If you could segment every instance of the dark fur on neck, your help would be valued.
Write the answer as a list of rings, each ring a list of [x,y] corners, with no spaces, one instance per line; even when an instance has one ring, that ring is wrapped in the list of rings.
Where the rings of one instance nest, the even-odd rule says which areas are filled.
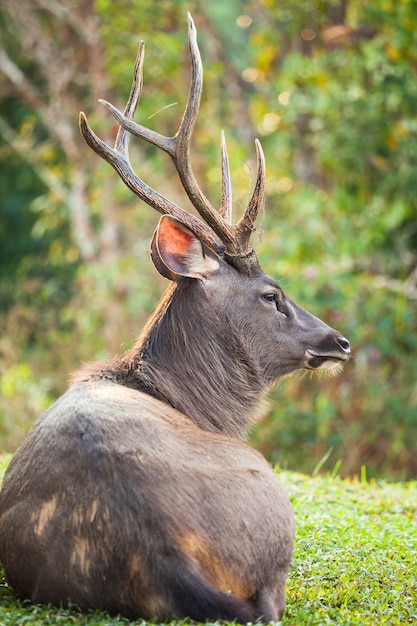
[[[241,335],[228,318],[224,320],[224,313],[218,311],[210,304],[194,279],[182,279],[176,284],[172,284],[165,293],[158,306],[133,348],[106,364],[92,365],[75,377],[82,380],[108,378],[120,384],[135,388],[169,404],[184,413],[205,430],[221,432],[237,438],[244,438],[250,426],[256,419],[256,409],[265,386],[261,373]]]

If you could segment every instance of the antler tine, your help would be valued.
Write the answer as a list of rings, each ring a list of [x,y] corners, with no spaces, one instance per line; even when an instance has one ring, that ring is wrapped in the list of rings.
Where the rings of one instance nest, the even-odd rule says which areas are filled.
[[[80,111],[79,124],[81,133],[87,143],[98,155],[109,163],[114,168],[128,188],[141,199],[162,214],[168,214],[178,219],[191,228],[211,249],[218,250],[222,248],[222,242],[209,227],[196,217],[188,213],[171,201],[151,188],[138,177],[130,165],[128,152],[129,134],[125,124],[121,124],[117,134],[114,148],[110,147],[97,136],[91,128],[84,113]],[[141,40],[136,60],[132,86],[128,101],[123,115],[109,103],[102,101],[105,106],[112,112],[116,119],[120,116],[130,124],[134,124],[131,120],[134,114],[141,95],[143,79],[144,42]],[[150,138],[147,140],[159,145],[159,143]],[[149,135],[158,135],[149,130]],[[159,135],[162,141],[167,139]]]
[[[175,137],[177,148],[174,160],[182,183],[191,201],[199,213],[224,243],[227,249],[234,250],[235,243],[231,227],[222,218],[203,194],[197,183],[192,169],[190,157],[190,145],[195,123],[199,110],[203,85],[203,70],[201,58],[197,42],[197,32],[191,15],[188,11],[188,38],[192,67],[190,88],[187,103],[179,129]]]
[[[265,163],[265,159],[262,147],[258,139],[255,139],[255,143],[257,155],[257,177],[253,193],[247,207],[245,213],[234,228],[235,235],[240,249],[246,250],[249,246],[249,240],[252,233],[255,229],[255,224],[259,211],[264,204],[265,196],[266,170]]]
[[[222,197],[220,210],[220,214],[227,223],[232,224],[232,190],[228,157],[224,132],[222,130],[221,137],[222,170]]]
[[[128,100],[124,110],[124,114],[127,119],[132,120],[142,93],[143,81],[143,66],[144,60],[145,44],[143,40],[141,40],[139,46],[134,69],[132,85]],[[130,135],[123,126],[119,126],[118,132],[116,137],[114,149],[128,157],[128,147]]]
[[[258,167],[257,179],[252,196],[244,215],[236,226],[232,226],[232,195],[227,151],[224,136],[222,132],[222,199],[219,213],[215,210],[198,185],[191,165],[190,148],[192,136],[200,105],[203,81],[203,72],[201,58],[197,42],[196,28],[189,12],[188,15],[188,38],[191,61],[191,82],[187,101],[179,129],[173,137],[164,136],[133,121],[133,117],[141,95],[144,53],[144,43],[140,42],[131,90],[127,104],[123,113],[107,101],[100,100],[118,122],[120,126],[113,149],[108,146],[92,131],[84,114],[80,112],[80,130],[88,145],[102,158],[111,164],[129,189],[148,204],[161,213],[172,215],[190,227],[209,247],[218,252],[224,251],[231,257],[245,256],[250,252],[249,243],[250,236],[254,229],[257,216],[264,200],[265,178],[265,166],[264,157],[260,143],[256,140]],[[173,161],[185,191],[203,221],[188,213],[144,183],[136,174],[130,165],[128,152],[129,132],[165,151]]]
[[[134,122],[107,101],[100,101],[111,113],[121,126],[132,134],[147,141],[165,151],[171,157],[183,186],[191,202],[205,222],[216,234],[228,250],[233,253],[236,247],[232,228],[213,207],[200,188],[195,178],[190,159],[190,147],[192,135],[199,110],[203,83],[203,69],[197,41],[196,29],[190,13],[188,13],[188,38],[192,68],[191,73],[191,82],[187,101],[183,116],[178,130],[174,137],[167,137]]]
[[[113,105],[105,100],[99,98],[99,102],[106,107],[120,125],[115,145],[115,150],[119,147],[121,152],[125,149],[124,153],[127,158],[127,150],[125,146],[125,140],[128,144],[129,133],[139,137],[167,152],[171,156],[175,149],[175,143],[173,138],[166,137],[160,134],[134,122],[133,117],[142,92],[143,80],[143,74],[144,54],[145,44],[141,40],[135,64],[131,91],[123,114]]]
[[[210,229],[201,220],[186,212],[176,204],[154,190],[141,180],[134,172],[129,162],[128,157],[119,152],[111,148],[98,137],[92,130],[84,113],[80,111],[79,120],[80,131],[88,145],[102,158],[108,162],[116,171],[129,189],[142,200],[162,214],[167,214],[172,216],[191,228],[195,234],[201,238],[211,249],[216,250],[222,249],[222,243]]]

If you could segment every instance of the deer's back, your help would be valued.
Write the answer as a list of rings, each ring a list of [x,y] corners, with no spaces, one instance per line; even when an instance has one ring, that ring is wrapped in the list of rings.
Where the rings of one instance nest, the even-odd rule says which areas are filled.
[[[167,577],[185,569],[193,570],[223,592],[242,598],[251,597],[259,589],[272,588],[288,567],[292,552],[294,524],[288,497],[263,457],[244,443],[202,430],[181,413],[143,393],[106,381],[77,384],[68,390],[38,421],[12,461],[6,474],[0,499],[0,554],[9,582],[23,595],[35,601],[59,602],[68,599],[84,608],[96,606],[112,611],[145,616],[170,614]]]

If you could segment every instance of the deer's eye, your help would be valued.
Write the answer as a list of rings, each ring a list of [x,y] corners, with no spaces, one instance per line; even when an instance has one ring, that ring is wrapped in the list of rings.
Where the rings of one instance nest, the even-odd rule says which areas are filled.
[[[280,299],[277,293],[272,292],[268,292],[270,293],[267,293],[262,296],[265,301],[269,303],[274,303],[278,312],[282,315],[286,317],[289,317],[289,312],[287,306]]]

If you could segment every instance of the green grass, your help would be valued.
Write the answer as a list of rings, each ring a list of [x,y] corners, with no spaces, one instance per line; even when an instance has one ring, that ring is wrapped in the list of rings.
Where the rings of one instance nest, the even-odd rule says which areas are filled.
[[[417,483],[398,484],[351,482],[329,477],[311,478],[285,473],[285,482],[291,494],[298,526],[295,556],[288,584],[288,603],[283,625],[297,624],[367,624],[372,625],[417,624]]]
[[[287,587],[287,608],[281,626],[340,624],[347,625],[382,625],[417,624],[417,482],[402,484],[390,484],[382,482],[367,482],[364,475],[361,481],[346,481],[330,476],[309,477],[285,472],[280,475],[290,493],[297,520],[296,549]],[[119,618],[111,618],[104,613],[94,612],[84,615],[72,610],[55,609],[49,606],[35,606],[19,600],[2,579],[0,586],[0,624],[6,626],[26,624],[66,624],[111,626],[131,624],[146,624],[142,621],[132,622]],[[4,471],[5,462],[0,467]]]

